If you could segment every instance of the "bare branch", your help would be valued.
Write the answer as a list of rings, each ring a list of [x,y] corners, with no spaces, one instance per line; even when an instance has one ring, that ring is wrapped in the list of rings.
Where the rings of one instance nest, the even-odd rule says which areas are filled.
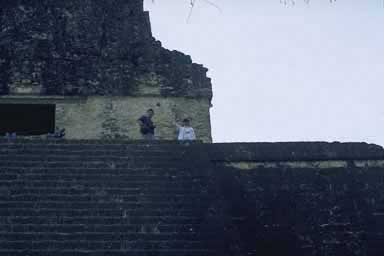
[[[192,15],[193,9],[195,5],[196,0],[190,0],[190,9],[189,14],[187,18],[187,23],[189,23],[189,21]]]
[[[214,7],[219,11],[222,12],[222,9],[217,5],[213,2],[209,0],[202,0],[205,2],[210,5]]]

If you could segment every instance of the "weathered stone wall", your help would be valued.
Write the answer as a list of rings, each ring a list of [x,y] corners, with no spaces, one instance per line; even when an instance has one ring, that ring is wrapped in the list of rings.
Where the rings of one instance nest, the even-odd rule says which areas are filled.
[[[150,107],[156,110],[157,136],[161,139],[175,139],[173,120],[189,116],[200,140],[211,142],[209,111],[212,92],[210,79],[206,75],[207,69],[200,65],[192,63],[191,58],[179,52],[166,50],[152,36],[148,13],[143,11],[143,0],[70,0],[62,1],[48,0],[40,1],[18,0],[1,0],[0,7],[0,95],[20,97],[12,102],[12,97],[2,98],[0,102],[16,103],[24,100],[29,103],[45,102],[57,104],[56,121],[57,125],[66,128],[68,139],[92,139],[121,137],[138,140],[139,136],[136,119]],[[51,100],[44,99],[30,96],[50,96]],[[55,96],[65,96],[64,101]]]
[[[115,97],[111,96],[75,97],[7,97],[0,97],[0,103],[33,104],[33,103],[44,104],[56,104],[56,109],[55,122],[58,127],[66,129],[66,139],[114,139],[118,138],[125,139],[141,139],[137,119],[142,115],[150,108],[154,109],[155,113],[153,120],[156,126],[156,138],[164,140],[175,140],[177,137],[174,123],[185,118],[190,118],[198,139],[207,142],[212,142],[209,111],[210,107],[210,103],[209,99],[200,98],[166,97],[158,96],[136,97],[125,96]]]
[[[252,143],[247,144],[237,143],[233,144],[212,144],[209,151],[211,160],[216,167],[212,175],[213,193],[217,193],[212,205],[211,214],[207,220],[207,230],[217,229],[222,241],[223,255],[304,255],[337,256],[343,255],[374,256],[384,254],[384,175],[384,149],[378,146],[360,143]]]
[[[192,63],[191,58],[179,52],[166,50],[152,37],[148,13],[143,11],[143,0],[82,0],[68,0],[64,1],[48,0],[40,1],[18,0],[2,0],[0,11],[0,94],[75,95],[140,95],[149,86],[151,90],[164,96],[187,96],[211,98],[212,94],[210,79],[206,77],[207,69],[197,64]]]

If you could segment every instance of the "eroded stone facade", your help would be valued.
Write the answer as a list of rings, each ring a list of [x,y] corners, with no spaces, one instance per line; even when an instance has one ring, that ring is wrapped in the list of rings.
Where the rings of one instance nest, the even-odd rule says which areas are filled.
[[[163,96],[199,96],[212,97],[210,79],[206,77],[207,69],[200,65],[193,63],[190,57],[179,52],[166,50],[152,36],[148,13],[143,11],[143,0],[115,0],[105,1],[101,0],[35,1],[11,0],[13,1],[1,1],[0,18],[0,94],[9,94],[28,91],[24,88],[34,88],[35,92],[46,95],[129,95],[140,94],[142,85],[155,83]]]
[[[68,138],[81,139],[119,138],[139,139],[136,119],[150,107],[155,109],[158,137],[162,139],[173,139],[175,134],[173,122],[184,117],[190,117],[200,140],[211,141],[209,115],[210,103],[212,96],[211,80],[206,76],[207,69],[201,65],[193,63],[190,57],[179,52],[166,50],[152,36],[148,13],[143,11],[143,0],[113,0],[109,1],[95,0],[41,1],[5,0],[1,2],[0,17],[0,96],[0,103],[16,103],[24,101],[30,104],[36,102],[47,102],[56,104],[56,126],[66,128]],[[17,96],[17,100],[13,102],[13,96]]]

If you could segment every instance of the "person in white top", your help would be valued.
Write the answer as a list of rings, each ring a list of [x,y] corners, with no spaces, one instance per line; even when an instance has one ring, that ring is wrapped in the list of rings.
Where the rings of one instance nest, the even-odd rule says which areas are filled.
[[[190,125],[190,120],[188,119],[184,119],[181,126],[176,123],[177,128],[178,132],[178,139],[179,141],[194,140],[196,139],[196,136],[194,130]]]

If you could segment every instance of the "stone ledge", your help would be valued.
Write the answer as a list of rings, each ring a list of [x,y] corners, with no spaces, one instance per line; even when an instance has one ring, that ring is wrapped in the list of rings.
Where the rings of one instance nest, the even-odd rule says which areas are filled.
[[[328,160],[377,160],[384,159],[384,149],[379,145],[363,143],[343,143],[335,142],[331,143],[323,142],[279,142],[275,143],[216,143],[209,146],[210,160],[218,162],[259,162],[282,161],[305,161]]]
[[[127,139],[127,140],[116,139],[94,140],[78,140],[56,139],[40,139],[30,138],[32,139],[24,138],[18,138],[14,140],[9,140],[4,138],[0,138],[0,145],[9,144],[39,144],[43,145],[52,144],[61,144],[82,145],[86,144],[107,145],[154,145],[181,145],[183,144],[176,140],[155,140],[151,141],[147,140],[131,140]],[[198,140],[190,143],[191,145],[202,144],[202,141]]]
[[[195,141],[183,147],[189,147],[200,152],[207,152],[207,157],[214,162],[242,163],[253,162],[288,162],[311,161],[327,161],[338,160],[347,161],[370,160],[384,160],[384,148],[378,145],[363,143],[343,143],[335,142],[331,143],[323,142],[302,142],[252,143],[204,143],[201,141]],[[8,140],[0,137],[0,145],[19,144],[39,144],[50,145],[54,144],[61,145],[153,145],[165,146],[181,145],[177,140],[157,140],[153,141],[112,139],[108,140],[78,140],[52,139],[48,140],[44,139],[27,139],[19,138],[15,140]]]

